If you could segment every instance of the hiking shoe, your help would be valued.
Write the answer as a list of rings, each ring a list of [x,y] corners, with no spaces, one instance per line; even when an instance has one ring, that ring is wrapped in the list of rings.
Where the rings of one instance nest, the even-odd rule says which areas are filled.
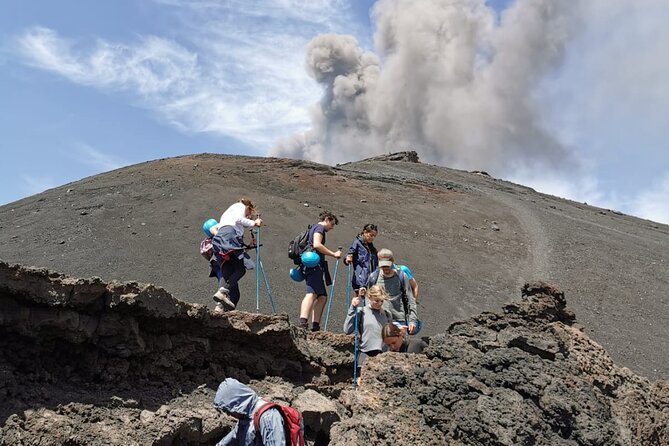
[[[223,296],[227,296],[229,294],[229,290],[226,288],[222,286],[223,287],[220,287],[214,295],[213,298],[215,301],[219,302],[220,300]]]
[[[228,298],[228,290],[222,286],[215,294],[213,299],[223,305],[226,310],[234,310],[237,306]]]

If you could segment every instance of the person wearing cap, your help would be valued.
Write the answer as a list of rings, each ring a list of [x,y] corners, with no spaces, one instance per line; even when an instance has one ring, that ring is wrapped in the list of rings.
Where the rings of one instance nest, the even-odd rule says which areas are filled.
[[[210,231],[215,234],[212,239],[214,255],[220,269],[219,287],[213,297],[217,304],[215,311],[218,312],[235,309],[240,297],[238,282],[245,275],[246,271],[254,268],[255,264],[244,250],[245,245],[243,239],[245,227],[259,227],[263,224],[260,218],[251,219],[256,215],[255,205],[250,199],[242,197],[240,201],[229,206],[222,215],[217,226]]]
[[[415,279],[411,270],[408,266],[404,265],[399,265],[395,263],[395,260],[390,250],[386,250],[391,253],[389,256],[385,254],[389,259],[393,261],[393,269],[399,269],[404,271],[409,279],[409,283],[413,292],[417,305],[419,301],[419,288],[416,280]]]
[[[366,287],[369,275],[373,271],[378,268],[378,262],[377,251],[373,242],[378,233],[377,225],[368,223],[356,237],[352,243],[347,253],[345,260],[345,264],[353,266],[354,273],[351,278],[351,285],[356,297],[360,295],[360,290]]]
[[[245,446],[286,446],[286,436],[283,417],[280,411],[275,408],[271,408],[262,413],[260,417],[259,433],[255,428],[253,421],[253,413],[268,402],[258,396],[254,390],[233,378],[226,378],[219,386],[213,403],[214,407],[237,419],[237,424],[216,446],[240,445]]]
[[[407,285],[410,280],[406,273],[400,269],[393,267],[393,254],[391,250],[385,248],[378,251],[379,265],[380,273],[376,272],[370,275],[368,282],[368,287],[377,284],[383,286],[390,298],[384,302],[384,307],[390,311],[393,317],[393,321],[406,326],[409,334],[414,334],[417,330],[417,307],[412,288]]]

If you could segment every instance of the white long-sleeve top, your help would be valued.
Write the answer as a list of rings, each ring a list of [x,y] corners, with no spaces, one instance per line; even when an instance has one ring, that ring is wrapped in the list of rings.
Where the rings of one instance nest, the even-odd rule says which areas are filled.
[[[242,202],[237,202],[227,208],[225,212],[221,216],[218,224],[219,228],[225,226],[233,226],[238,236],[244,236],[244,227],[253,227],[256,221],[246,218],[246,207]]]

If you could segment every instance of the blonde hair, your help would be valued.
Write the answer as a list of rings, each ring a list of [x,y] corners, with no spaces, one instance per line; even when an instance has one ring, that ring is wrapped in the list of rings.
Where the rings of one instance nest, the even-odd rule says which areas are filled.
[[[367,296],[371,301],[371,299],[384,301],[390,299],[385,289],[382,285],[372,285],[368,291]]]

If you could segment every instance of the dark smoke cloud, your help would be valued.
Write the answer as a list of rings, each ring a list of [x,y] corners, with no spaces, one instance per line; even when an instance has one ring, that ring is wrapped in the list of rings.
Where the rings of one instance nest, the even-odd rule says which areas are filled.
[[[409,148],[418,150],[423,160],[464,168],[482,168],[499,173],[545,165],[557,166],[568,163],[570,153],[544,125],[536,94],[543,80],[560,66],[567,46],[577,28],[579,1],[519,0],[500,17],[481,0],[381,0],[374,6],[373,15],[376,25],[375,44],[378,55],[361,50],[353,36],[328,34],[317,36],[308,46],[306,59],[307,71],[325,89],[321,102],[311,109],[312,127],[307,132],[279,141],[273,151],[274,155],[308,159],[331,164]]]

